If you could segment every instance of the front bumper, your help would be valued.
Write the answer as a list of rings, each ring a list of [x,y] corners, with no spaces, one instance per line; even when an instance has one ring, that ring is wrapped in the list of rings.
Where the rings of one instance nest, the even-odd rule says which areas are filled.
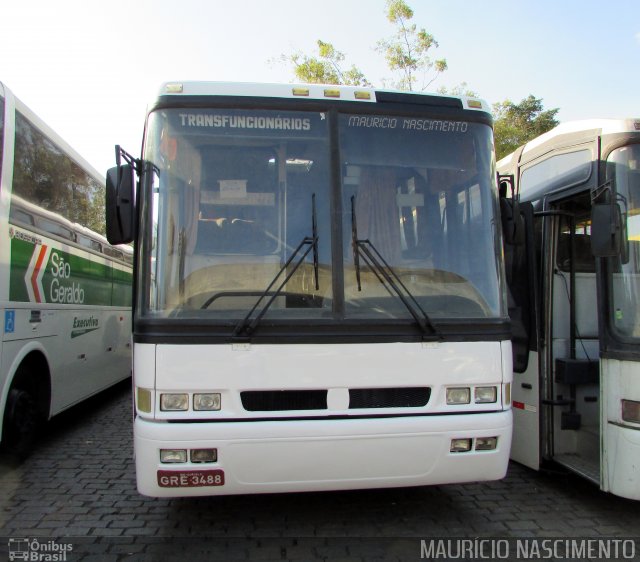
[[[506,474],[509,457],[512,429],[512,412],[507,410],[469,414],[343,419],[206,422],[186,423],[160,423],[136,417],[134,428],[134,440],[138,491],[142,494],[155,497],[169,497],[334,490],[429,485],[500,479]],[[159,474],[168,472],[211,470],[223,475],[223,485],[206,485],[165,487],[160,485]],[[198,449],[217,448],[217,463],[160,464],[160,449]],[[488,451],[450,452],[451,438],[497,437],[497,449]]]

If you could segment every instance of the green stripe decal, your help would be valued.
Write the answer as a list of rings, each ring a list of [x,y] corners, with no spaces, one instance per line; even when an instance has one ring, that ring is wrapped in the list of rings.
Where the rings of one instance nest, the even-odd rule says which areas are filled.
[[[132,300],[131,288],[132,278],[131,272],[115,268],[107,264],[56,248],[47,239],[42,239],[27,232],[10,227],[11,245],[11,259],[9,297],[11,301],[26,302],[101,306],[131,306]]]

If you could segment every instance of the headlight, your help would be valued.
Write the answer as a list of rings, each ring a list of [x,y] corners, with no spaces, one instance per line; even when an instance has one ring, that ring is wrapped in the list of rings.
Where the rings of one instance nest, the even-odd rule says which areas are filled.
[[[161,463],[185,463],[187,460],[187,450],[182,450],[160,449],[160,459]]]
[[[161,394],[160,401],[160,409],[163,411],[186,411],[188,408],[189,399],[188,401],[188,394]]]
[[[190,451],[190,459],[192,463],[213,463],[217,461],[217,449],[195,449]]]
[[[446,400],[447,404],[451,405],[456,404],[470,404],[470,387],[457,387],[455,388],[446,388]]]
[[[471,450],[472,443],[472,439],[468,438],[456,438],[451,440],[450,447],[450,452],[454,453],[467,452]]]
[[[475,443],[475,450],[479,451],[484,450],[482,451],[491,450],[495,450],[497,446],[497,437],[482,437],[480,438],[476,438]]]
[[[497,387],[493,386],[488,387],[476,387],[474,393],[474,401],[479,404],[486,403],[495,403],[497,400]]]
[[[194,394],[193,399],[193,409],[197,411],[206,411],[221,410],[221,397],[220,393],[208,393],[206,394]]]

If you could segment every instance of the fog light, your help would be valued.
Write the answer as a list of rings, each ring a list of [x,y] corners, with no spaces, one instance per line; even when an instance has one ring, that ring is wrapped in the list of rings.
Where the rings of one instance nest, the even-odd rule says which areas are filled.
[[[476,387],[474,391],[474,401],[479,404],[486,403],[495,403],[497,400],[497,387],[493,386],[488,387]]]
[[[212,463],[217,461],[217,449],[196,449],[190,451],[190,458],[192,463]]]
[[[470,388],[466,387],[461,387],[457,388],[446,388],[446,401],[448,405],[457,404],[470,404]]]
[[[188,408],[188,394],[161,394],[160,407],[162,411],[186,411]]]
[[[636,401],[622,399],[622,417],[623,421],[635,423],[640,423],[640,402]]]
[[[471,450],[472,439],[468,438],[459,438],[451,440],[450,452],[467,452]]]
[[[484,438],[476,438],[475,443],[475,450],[479,451],[482,450],[495,450],[497,446],[497,437],[486,437]]]
[[[186,463],[187,459],[187,450],[182,450],[160,449],[160,459],[161,463]]]
[[[137,400],[137,407],[138,411],[147,413],[151,413],[151,390],[142,388],[136,388]]]
[[[207,394],[194,394],[193,401],[193,406],[194,410],[199,411],[205,411],[220,410],[221,406],[221,395],[218,393],[209,393]]]

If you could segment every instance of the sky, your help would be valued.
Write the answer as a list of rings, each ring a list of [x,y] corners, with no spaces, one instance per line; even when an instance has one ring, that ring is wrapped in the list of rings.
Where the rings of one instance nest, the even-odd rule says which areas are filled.
[[[115,143],[139,156],[146,108],[164,81],[197,80],[256,82],[293,82],[291,67],[278,61],[281,55],[298,51],[314,55],[318,38],[331,43],[346,56],[345,65],[356,64],[376,87],[392,76],[375,46],[378,41],[393,36],[394,28],[385,17],[385,0],[109,0],[24,0],[3,2],[0,36],[0,80],[102,174],[114,164]],[[508,99],[516,103],[530,95],[543,99],[544,109],[560,109],[556,117],[562,122],[574,119],[640,117],[640,0],[405,0],[414,11],[413,23],[433,34],[438,44],[431,57],[447,59],[448,69],[430,86],[430,90],[464,84],[491,104]]]

